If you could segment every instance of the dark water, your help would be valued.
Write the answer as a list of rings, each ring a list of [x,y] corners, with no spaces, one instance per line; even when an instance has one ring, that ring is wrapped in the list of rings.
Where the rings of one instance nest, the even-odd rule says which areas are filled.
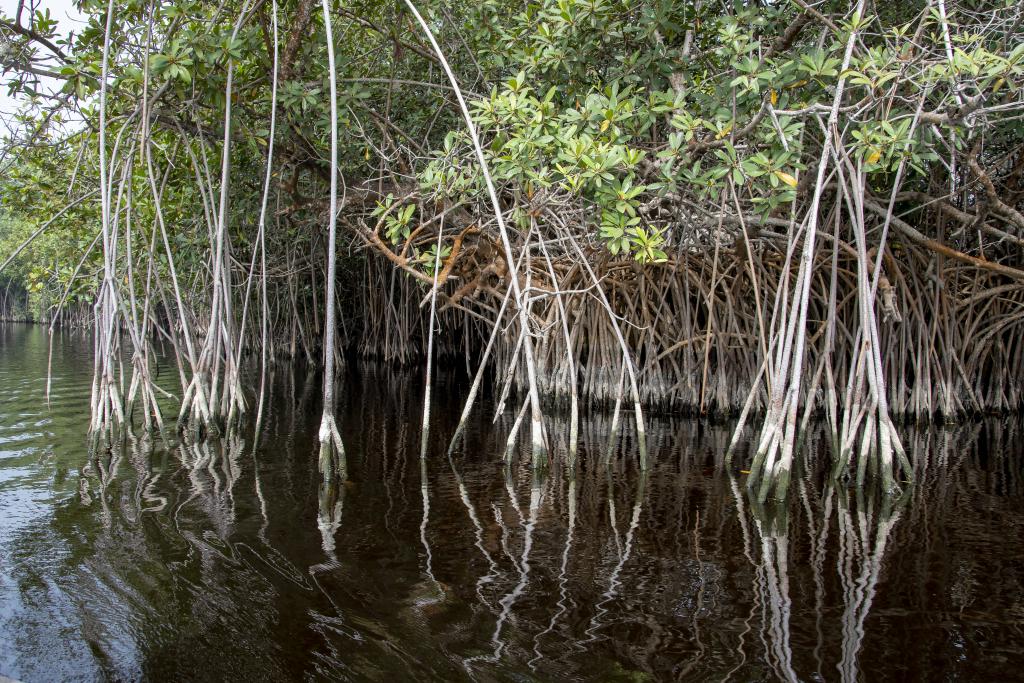
[[[318,388],[314,377],[278,370],[265,434],[254,452],[251,435],[219,443],[189,444],[132,438],[92,461],[84,448],[90,371],[88,339],[69,336],[55,340],[51,405],[44,402],[47,339],[40,327],[0,326],[0,674],[24,680],[603,680],[1024,680],[1024,498],[1021,429],[997,422],[907,433],[921,481],[907,500],[891,505],[825,487],[813,470],[797,482],[787,510],[757,510],[721,464],[730,429],[685,421],[651,421],[652,470],[641,477],[626,443],[605,462],[608,419],[594,416],[584,420],[584,451],[575,479],[558,467],[540,478],[520,464],[507,471],[499,462],[511,415],[492,425],[487,407],[452,460],[443,455],[466,385],[456,375],[441,378],[436,389],[430,455],[419,460],[422,378],[361,370],[348,381],[339,420],[349,449],[350,483],[333,492],[321,489],[315,463]]]

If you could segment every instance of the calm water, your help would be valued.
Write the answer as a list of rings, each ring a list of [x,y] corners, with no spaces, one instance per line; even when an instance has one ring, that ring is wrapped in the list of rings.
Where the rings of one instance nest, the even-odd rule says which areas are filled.
[[[721,465],[729,427],[656,419],[651,426],[653,469],[644,477],[635,468],[629,439],[606,460],[608,418],[590,417],[583,424],[584,450],[575,479],[557,467],[541,478],[520,464],[507,471],[499,461],[511,415],[492,423],[488,404],[451,460],[443,454],[466,388],[457,375],[442,377],[436,389],[430,456],[419,460],[421,373],[399,375],[361,369],[348,379],[339,420],[350,452],[350,482],[334,492],[321,489],[315,465],[318,385],[314,377],[278,370],[266,428],[256,450],[251,436],[204,445],[133,438],[91,461],[85,447],[90,366],[88,339],[71,335],[55,339],[50,407],[45,402],[47,339],[39,327],[0,325],[0,674],[27,681],[56,680],[675,680],[1021,680],[1024,676],[1024,497],[1021,429],[999,422],[907,434],[921,479],[910,498],[891,506],[826,487],[813,471],[798,481],[788,510],[757,510]]]

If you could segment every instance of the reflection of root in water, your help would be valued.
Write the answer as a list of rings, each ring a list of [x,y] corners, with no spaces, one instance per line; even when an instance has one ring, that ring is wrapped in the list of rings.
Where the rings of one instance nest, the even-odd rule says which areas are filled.
[[[259,466],[259,460],[257,453],[256,443],[254,443],[252,454],[252,460],[255,492],[260,506],[261,517],[263,521],[257,535],[266,547],[272,547],[267,536],[267,530],[269,526],[269,518],[267,501],[263,491],[261,476]]]
[[[759,503],[756,496],[748,489],[748,500],[761,550],[755,568],[755,579],[764,598],[761,639],[765,646],[767,661],[779,679],[795,683],[798,679],[792,665],[792,649],[790,641],[790,622],[792,603],[789,593],[788,560],[788,510],[784,503],[766,508]]]
[[[126,445],[127,429],[110,426],[99,432],[94,432],[90,437],[87,462],[82,470],[79,488],[79,497],[83,505],[91,505],[93,500],[99,500],[102,510],[102,518],[104,527],[109,529],[112,522],[112,512],[108,495],[108,488],[117,478]],[[94,480],[95,486],[94,496],[91,490],[90,480]]]
[[[318,510],[317,525],[321,534],[323,550],[333,564],[337,562],[335,551],[336,544],[335,536],[341,524],[342,518],[344,495],[344,485],[333,477],[329,478],[322,479],[318,493]]]
[[[857,657],[864,638],[864,625],[876,592],[885,551],[892,530],[900,518],[900,509],[907,498],[907,494],[894,501],[890,496],[883,496],[881,501],[876,500],[874,495],[866,495],[859,489],[856,496],[856,510],[852,512],[848,492],[842,489],[837,497],[837,512],[839,544],[838,571],[843,591],[844,609],[842,617],[842,655],[837,667],[842,682],[858,681]]]
[[[899,518],[899,510],[910,494],[897,499],[857,491],[854,501],[845,489],[836,489],[829,485],[821,494],[813,494],[807,481],[800,481],[796,488],[806,514],[810,539],[810,563],[814,584],[817,642],[814,652],[818,675],[822,675],[822,647],[825,640],[825,561],[834,508],[835,512],[838,553],[836,566],[842,592],[843,612],[839,622],[841,629],[841,656],[836,666],[840,680],[851,683],[860,679],[857,660],[865,634],[864,626],[876,592],[887,543]],[[761,636],[766,660],[777,679],[794,682],[799,680],[794,669],[790,624],[793,602],[789,592],[788,560],[789,532],[788,507],[784,505],[762,506],[749,492],[745,502],[734,480],[733,492],[744,533],[746,555],[755,569],[755,605],[760,603],[762,618]],[[756,538],[748,539],[745,509],[748,505]],[[741,660],[727,676],[731,676],[741,669],[746,659],[740,644]]]
[[[519,581],[499,602],[501,608],[491,640],[494,647],[493,653],[488,656],[479,656],[466,659],[463,663],[467,671],[472,675],[472,668],[477,662],[494,663],[499,661],[507,644],[502,634],[505,624],[511,619],[514,604],[525,591],[529,581],[530,565],[530,555],[533,544],[533,533],[542,503],[544,483],[547,471],[542,468],[533,470],[528,518],[523,519],[511,480],[511,470],[507,466],[505,470],[506,488],[513,506],[519,512],[524,533],[523,549],[518,562],[513,561],[519,572]],[[507,549],[507,543],[504,537],[506,531],[503,527],[503,546]],[[501,519],[496,507],[496,517]]]
[[[815,621],[816,643],[813,654],[816,664],[816,674],[822,678],[823,663],[822,650],[825,641],[824,630],[825,583],[824,578],[825,560],[835,489],[830,486],[824,494],[820,512],[812,507],[808,484],[805,479],[801,479],[797,487],[799,498],[805,510],[811,547],[810,561],[815,589]],[[821,525],[820,529],[816,529],[816,521]]]
[[[317,524],[322,540],[322,547],[326,555],[326,561],[310,566],[308,572],[317,589],[332,605],[334,612],[334,617],[323,617],[325,621],[330,621],[332,628],[341,630],[343,625],[342,615],[346,613],[335,599],[334,595],[321,584],[319,577],[321,573],[333,571],[341,567],[335,552],[336,543],[335,537],[341,524],[345,491],[344,484],[333,477],[324,477],[318,491],[318,507]]]
[[[540,646],[543,637],[554,631],[558,620],[568,609],[568,575],[567,571],[571,548],[573,543],[576,518],[576,481],[575,472],[570,472],[568,486],[568,529],[558,578],[559,590],[559,598],[556,611],[553,615],[546,629],[535,636],[534,641],[534,649],[535,657],[528,662],[530,669],[535,670],[536,664],[542,657]]]
[[[484,586],[493,582],[499,571],[497,563],[485,547],[484,540],[484,529],[475,507],[471,501],[462,476],[455,464],[451,451],[449,449],[448,460],[457,483],[460,499],[474,528],[475,547],[477,547],[488,564],[489,570],[476,581],[476,593],[481,603],[490,610],[492,609],[488,603],[483,593]]]
[[[752,548],[752,541],[744,501],[744,497],[741,493],[737,480],[731,476],[730,486],[737,512],[743,539],[743,553],[750,564],[756,569],[757,563],[754,559]],[[739,635],[739,642],[736,649],[740,658],[736,666],[724,676],[722,680],[731,680],[734,674],[741,669],[746,662],[745,639],[751,630],[751,622],[758,607],[762,602],[762,594],[759,582],[755,581],[752,592],[754,596],[750,612],[744,623],[744,629]]]
[[[154,468],[151,461],[154,454],[155,445],[152,440],[154,435],[151,431],[145,430],[140,437],[129,431],[128,435],[129,449],[129,458],[138,476],[135,492],[135,508],[140,516],[147,512],[159,512],[166,508],[168,501],[167,497],[158,493],[157,484],[163,475],[162,468]]]
[[[519,580],[515,587],[498,602],[502,608],[492,639],[495,646],[492,660],[497,661],[500,657],[506,644],[501,638],[501,633],[504,625],[511,616],[512,609],[516,601],[523,593],[528,583],[530,568],[529,558],[533,542],[533,533],[536,523],[542,497],[542,484],[540,471],[535,470],[535,475],[532,482],[529,515],[528,519],[523,523],[524,535],[523,551],[518,564],[520,573]],[[510,497],[515,501],[514,491],[510,490]],[[518,501],[514,502],[518,510]]]
[[[433,560],[432,551],[427,538],[427,530],[429,522],[430,507],[429,486],[427,476],[427,457],[420,455],[421,490],[423,514],[420,526],[420,538],[425,554],[425,572],[429,581],[434,587],[436,592],[434,597],[424,597],[417,600],[417,605],[423,607],[438,603],[445,599],[445,591],[434,575],[432,565]]]
[[[176,527],[180,529],[179,521],[182,510],[193,501],[199,501],[209,518],[218,529],[218,537],[227,539],[235,522],[234,487],[241,475],[240,458],[246,444],[237,431],[229,430],[223,438],[202,440],[183,439],[177,450],[180,460],[188,475],[191,490],[190,495],[176,506],[173,516]]]
[[[595,641],[598,637],[597,632],[601,625],[601,620],[609,611],[608,605],[617,595],[620,583],[620,575],[625,565],[631,557],[635,532],[638,526],[647,474],[645,470],[641,470],[636,491],[630,524],[626,534],[624,548],[620,543],[614,505],[614,492],[612,486],[612,476],[608,472],[609,492],[609,516],[615,535],[619,560],[610,574],[608,587],[595,607],[595,613],[590,625],[585,633],[587,637],[582,641],[581,645]]]

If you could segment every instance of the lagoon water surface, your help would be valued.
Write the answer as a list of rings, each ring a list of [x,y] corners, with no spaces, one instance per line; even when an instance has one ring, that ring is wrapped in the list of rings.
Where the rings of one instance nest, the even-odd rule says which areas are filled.
[[[805,442],[811,466],[794,481],[790,505],[761,510],[723,464],[731,426],[655,417],[650,424],[651,469],[639,472],[628,428],[612,452],[607,447],[609,418],[598,414],[583,417],[581,457],[573,475],[559,461],[541,475],[520,460],[505,468],[501,456],[514,414],[492,420],[493,404],[485,401],[451,458],[445,452],[468,385],[458,372],[437,379],[429,455],[419,458],[422,371],[395,373],[356,364],[347,371],[338,420],[349,452],[347,484],[325,490],[316,468],[318,389],[315,374],[281,365],[274,374],[267,418],[256,446],[250,429],[237,438],[199,442],[132,434],[92,457],[86,447],[92,350],[87,336],[64,333],[54,338],[49,405],[46,398],[48,339],[45,328],[3,324],[0,328],[0,674],[24,681],[111,680],[466,680],[493,681],[801,680],[1022,680],[1024,674],[1024,432],[1016,421],[992,420],[951,428],[906,429],[904,437],[918,473],[918,483],[902,500],[888,502],[827,485],[814,454],[826,441],[813,435]],[[164,367],[159,381],[173,393],[176,370]],[[558,446],[561,422],[548,425]]]

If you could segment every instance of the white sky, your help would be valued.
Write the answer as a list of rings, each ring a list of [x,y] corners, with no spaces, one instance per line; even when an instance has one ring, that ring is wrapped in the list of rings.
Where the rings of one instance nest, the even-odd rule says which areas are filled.
[[[27,24],[28,7],[34,5],[41,10],[49,9],[51,17],[58,21],[58,32],[65,37],[69,31],[79,31],[84,24],[73,0],[25,0],[21,23]],[[0,116],[9,114],[17,109],[17,102],[8,97],[6,86],[1,86],[0,91]],[[0,11],[4,16],[12,19],[18,4],[18,0],[0,0]]]

